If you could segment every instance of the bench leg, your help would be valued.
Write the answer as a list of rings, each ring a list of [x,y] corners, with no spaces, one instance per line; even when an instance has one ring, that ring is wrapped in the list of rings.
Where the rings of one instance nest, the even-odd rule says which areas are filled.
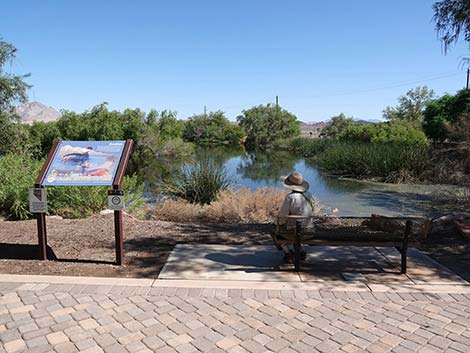
[[[300,237],[301,239],[301,224],[298,220],[296,223],[295,240],[294,246],[295,254],[294,263],[295,271],[298,272],[300,271],[300,256],[301,242]]]
[[[405,231],[402,246],[400,250],[401,254],[401,274],[406,274],[407,270],[407,254],[408,246],[409,236],[411,232],[411,222],[409,219],[406,223]]]

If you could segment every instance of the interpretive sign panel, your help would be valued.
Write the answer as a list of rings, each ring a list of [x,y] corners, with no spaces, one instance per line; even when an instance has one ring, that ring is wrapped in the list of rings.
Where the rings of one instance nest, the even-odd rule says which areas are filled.
[[[126,141],[61,141],[46,172],[42,185],[47,186],[99,186],[112,185],[116,172]]]
[[[47,197],[46,190],[42,188],[33,188],[29,189],[29,208],[31,213],[47,213]]]

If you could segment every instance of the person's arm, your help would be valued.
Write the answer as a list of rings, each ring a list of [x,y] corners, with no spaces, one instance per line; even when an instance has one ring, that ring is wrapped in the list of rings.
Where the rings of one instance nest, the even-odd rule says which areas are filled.
[[[285,224],[286,222],[286,218],[290,213],[291,199],[289,195],[288,194],[285,198],[283,203],[281,207],[278,215],[279,219],[279,224]]]

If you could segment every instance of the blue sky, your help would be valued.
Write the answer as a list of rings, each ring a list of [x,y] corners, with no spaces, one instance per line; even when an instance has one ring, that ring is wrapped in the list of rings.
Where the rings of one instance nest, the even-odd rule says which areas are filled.
[[[459,67],[460,57],[469,51],[461,44],[444,56],[432,22],[432,1],[424,0],[413,1],[407,0],[381,1],[374,0],[302,1],[256,0],[221,1],[47,1],[3,1],[0,28],[0,35],[18,48],[18,59],[10,70],[16,72],[33,74],[28,81],[34,85],[29,97],[58,109],[82,111],[107,100],[111,109],[140,108],[147,111],[153,108],[177,110],[180,119],[202,112],[205,104],[208,110],[223,110],[231,121],[243,110],[255,105],[271,102],[279,95],[281,105],[305,121],[324,120],[341,112],[357,118],[376,119],[387,105],[395,105],[398,96],[418,85],[427,85],[439,94],[456,91],[465,85],[465,70]]]

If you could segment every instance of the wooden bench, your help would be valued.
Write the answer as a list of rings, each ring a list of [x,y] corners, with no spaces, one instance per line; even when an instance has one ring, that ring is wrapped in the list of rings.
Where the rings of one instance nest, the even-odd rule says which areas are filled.
[[[430,221],[422,218],[414,217],[386,217],[382,216],[360,217],[329,217],[315,216],[311,217],[293,216],[282,217],[282,218],[294,219],[296,223],[295,229],[291,230],[282,230],[279,224],[280,217],[277,218],[276,225],[276,230],[272,234],[273,239],[276,244],[282,243],[294,246],[295,254],[294,261],[295,271],[300,272],[300,256],[301,244],[313,246],[351,246],[394,247],[401,253],[401,273],[405,274],[407,270],[407,251],[409,247],[414,247],[418,245],[421,238],[426,238],[429,227]],[[302,229],[302,222],[308,219],[313,219],[315,226],[312,230],[306,229]],[[340,223],[330,224],[326,226],[319,221],[329,219]],[[383,220],[383,228],[391,228],[389,229],[380,229],[378,219]],[[413,230],[413,224],[420,224],[422,231],[417,228]]]

